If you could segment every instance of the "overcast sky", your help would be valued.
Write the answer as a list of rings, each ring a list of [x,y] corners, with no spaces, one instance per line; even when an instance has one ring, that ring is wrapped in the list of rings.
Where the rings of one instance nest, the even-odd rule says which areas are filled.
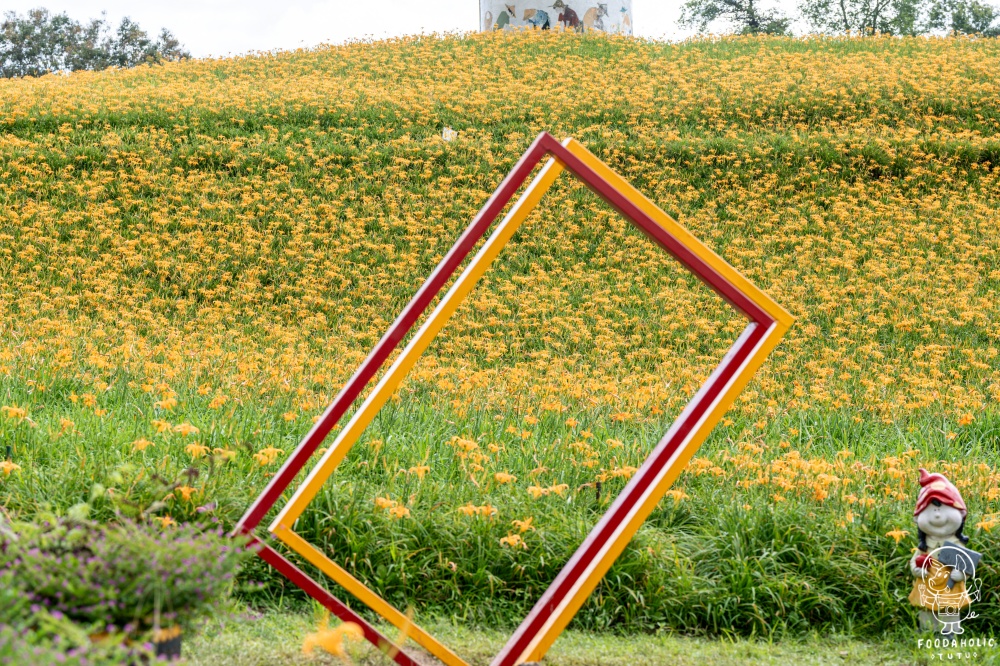
[[[55,12],[65,12],[78,21],[98,17],[103,10],[114,25],[128,15],[152,35],[167,27],[195,57],[220,56],[272,49],[292,49],[355,39],[438,32],[478,30],[479,0],[173,0],[166,2],[133,0],[0,0],[0,10],[22,13],[39,5]],[[682,0],[633,0],[633,22],[635,35],[650,38],[680,39],[692,34],[676,26]],[[764,7],[780,7],[793,14],[794,0],[771,0],[762,3]]]

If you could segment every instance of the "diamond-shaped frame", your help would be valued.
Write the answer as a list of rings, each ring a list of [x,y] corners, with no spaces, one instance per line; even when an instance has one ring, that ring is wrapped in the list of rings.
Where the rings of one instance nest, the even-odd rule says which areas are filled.
[[[491,666],[511,666],[541,659],[590,594],[793,321],[791,315],[572,138],[560,143],[545,131],[539,135],[334,400],[237,525],[237,532],[249,535],[263,558],[343,620],[360,624],[368,641],[390,652],[402,666],[417,666],[413,659],[271,547],[253,536],[257,526],[434,298],[540,161],[551,156],[537,175],[324,454],[270,526],[271,533],[449,666],[468,664],[292,530],[295,522],[420,356],[562,171],[566,168],[748,318],[750,323],[581,545],[493,661]]]

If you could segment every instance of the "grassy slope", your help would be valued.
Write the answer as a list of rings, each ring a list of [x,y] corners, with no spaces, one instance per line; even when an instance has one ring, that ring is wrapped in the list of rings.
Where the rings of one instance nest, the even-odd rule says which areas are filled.
[[[904,563],[914,543],[910,514],[919,464],[960,478],[972,511],[973,546],[987,553],[986,589],[995,590],[998,443],[1000,234],[997,40],[725,40],[673,45],[567,35],[494,36],[428,39],[0,84],[0,404],[10,407],[0,425],[21,469],[0,478],[0,504],[21,515],[87,502],[101,518],[166,499],[160,516],[235,520],[538,130],[577,137],[793,312],[799,321],[731,414],[581,614],[580,626],[754,634],[817,629],[875,635],[909,622]],[[566,180],[554,189],[298,527],[391,600],[469,623],[511,623],[528,608],[740,329],[740,320],[591,196]],[[411,516],[397,521],[375,507],[377,496],[401,503]],[[500,545],[529,516],[525,551]],[[281,582],[260,567],[266,595],[282,594]],[[494,517],[469,518],[458,511],[471,504]],[[448,445],[456,435],[476,443],[470,452]],[[443,125],[459,130],[457,142],[440,141]]]

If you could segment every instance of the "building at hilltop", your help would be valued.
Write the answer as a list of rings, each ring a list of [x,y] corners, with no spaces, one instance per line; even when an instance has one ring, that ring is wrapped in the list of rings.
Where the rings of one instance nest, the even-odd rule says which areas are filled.
[[[609,0],[605,2],[596,2],[592,0],[531,0],[526,2],[498,0],[480,0],[480,26],[482,31],[528,27],[551,29],[557,26],[582,32],[592,30],[630,35],[633,31],[632,0]]]

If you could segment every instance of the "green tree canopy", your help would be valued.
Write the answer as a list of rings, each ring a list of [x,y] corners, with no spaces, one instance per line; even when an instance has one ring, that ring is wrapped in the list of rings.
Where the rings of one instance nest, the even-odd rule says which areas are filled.
[[[1000,29],[994,25],[1000,13],[995,6],[976,0],[801,0],[798,7],[800,13],[813,29],[822,32],[834,33],[912,35],[926,34],[936,30],[953,31],[966,34],[996,35]]]
[[[995,6],[976,0],[937,0],[930,8],[928,19],[928,26],[934,29],[942,29],[965,34],[981,34],[985,36],[1000,36],[1000,10]]]
[[[82,23],[71,19],[66,13],[54,14],[43,8],[29,10],[23,17],[14,12],[7,12],[0,27],[0,73],[3,77],[38,76],[49,72],[104,69],[111,66],[131,67],[144,63],[153,63],[190,57],[173,35],[165,28],[154,41],[136,22],[125,16],[115,30],[103,17]]]
[[[759,0],[688,0],[683,4],[680,22],[681,26],[694,27],[701,31],[706,30],[709,25],[721,20],[733,25],[739,34],[787,34],[791,20],[774,9],[761,9]]]

